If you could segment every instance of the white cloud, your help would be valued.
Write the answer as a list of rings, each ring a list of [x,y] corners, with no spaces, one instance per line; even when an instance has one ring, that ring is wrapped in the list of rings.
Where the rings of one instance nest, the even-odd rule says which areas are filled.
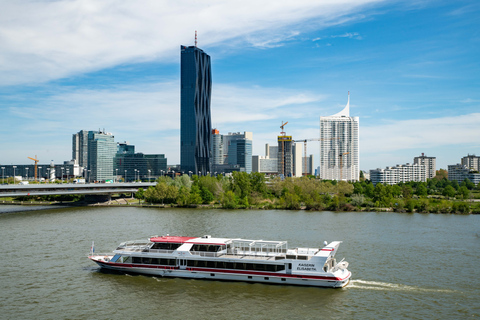
[[[373,152],[411,149],[423,147],[434,147],[452,145],[462,143],[469,143],[476,144],[480,135],[480,113],[475,113],[459,116],[428,119],[412,120],[390,121],[389,123],[376,126],[361,127],[362,151],[369,152]]]
[[[446,168],[447,164],[454,164],[460,161],[463,152],[475,153],[478,148],[478,138],[480,134],[480,113],[474,113],[457,116],[427,119],[413,120],[390,121],[386,123],[373,126],[360,126],[360,135],[361,165],[362,169],[369,169],[405,163],[413,163],[413,157],[420,154],[411,154],[418,151],[427,150],[436,153],[428,155],[437,157],[437,167]]]
[[[68,89],[64,87],[60,91],[42,99],[38,99],[24,103],[27,107],[12,106],[7,108],[5,120],[0,120],[0,125],[5,135],[9,132],[17,132],[11,139],[12,144],[2,143],[1,149],[13,151],[17,140],[22,140],[22,147],[26,150],[32,150],[42,158],[53,158],[57,161],[70,160],[71,135],[80,130],[94,130],[103,129],[114,134],[116,141],[120,142],[126,140],[135,145],[138,152],[151,153],[165,153],[169,159],[169,163],[179,162],[179,145],[180,113],[179,80],[166,82],[137,85],[119,86],[106,89]],[[326,96],[307,92],[278,88],[246,87],[216,84],[212,93],[212,124],[220,129],[221,133],[225,135],[229,131],[252,131],[256,135],[270,133],[270,139],[258,143],[263,144],[274,139],[278,135],[280,120],[292,118],[289,128],[306,129],[310,124],[308,118],[315,111],[317,102],[324,100]],[[59,151],[63,149],[62,154],[51,155],[51,151],[47,153],[46,149]],[[19,158],[20,163],[24,163],[23,158]]]
[[[282,42],[298,35],[301,31],[345,22],[360,7],[381,0],[328,0],[324,1],[308,0],[285,1],[274,0],[256,1],[252,0],[232,1],[215,0],[205,1],[175,1],[147,0],[140,2],[108,0],[34,1],[21,0],[3,2],[0,14],[0,60],[1,84],[5,85],[42,82],[109,67],[128,62],[161,60],[172,61],[178,57],[179,44],[193,44],[193,30],[199,30],[199,47],[225,45],[226,40],[237,39],[228,43],[243,47],[247,45],[259,47],[279,46]],[[297,29],[293,32],[288,30],[293,26]]]

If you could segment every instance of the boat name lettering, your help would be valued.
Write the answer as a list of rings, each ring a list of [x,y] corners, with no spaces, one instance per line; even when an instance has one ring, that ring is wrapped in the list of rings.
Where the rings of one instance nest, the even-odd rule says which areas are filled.
[[[315,264],[300,263],[297,267],[297,270],[302,271],[317,271],[315,267]]]

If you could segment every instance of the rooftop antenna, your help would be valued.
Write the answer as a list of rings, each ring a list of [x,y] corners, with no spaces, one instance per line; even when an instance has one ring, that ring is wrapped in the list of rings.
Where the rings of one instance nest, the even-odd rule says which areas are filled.
[[[195,29],[195,47],[197,47],[197,32]]]

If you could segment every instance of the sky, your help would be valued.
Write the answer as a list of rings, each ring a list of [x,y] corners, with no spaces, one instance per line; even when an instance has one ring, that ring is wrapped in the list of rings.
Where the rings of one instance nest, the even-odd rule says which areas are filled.
[[[170,165],[180,163],[180,45],[194,45],[196,30],[198,35],[198,47],[210,55],[212,66],[212,125],[223,133],[253,131],[253,155],[265,155],[265,143],[275,146],[282,122],[289,121],[284,130],[296,140],[317,138],[319,134],[319,117],[332,115],[342,110],[350,93],[350,115],[360,117],[360,169],[365,170],[414,162],[413,158],[422,154],[437,157],[437,169],[458,163],[467,154],[480,154],[480,1],[412,0],[408,1],[354,0],[265,0],[145,1],[95,0],[15,0],[0,0],[0,164],[34,164],[28,158],[36,155],[41,163],[62,163],[72,158],[72,134],[82,130],[105,130],[112,133],[116,141],[134,144],[137,152],[165,154]],[[319,165],[319,142],[309,142],[308,151]]]

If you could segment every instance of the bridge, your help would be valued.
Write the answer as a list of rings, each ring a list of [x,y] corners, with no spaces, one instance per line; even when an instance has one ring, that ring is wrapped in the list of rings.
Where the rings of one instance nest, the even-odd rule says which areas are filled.
[[[80,184],[64,183],[66,184],[36,184],[22,185],[16,184],[4,185],[0,185],[0,197],[42,196],[57,195],[78,195],[93,196],[97,199],[101,199],[110,200],[112,194],[135,193],[141,188],[146,189],[151,186],[155,186],[157,182],[141,182],[139,183],[102,183]]]

